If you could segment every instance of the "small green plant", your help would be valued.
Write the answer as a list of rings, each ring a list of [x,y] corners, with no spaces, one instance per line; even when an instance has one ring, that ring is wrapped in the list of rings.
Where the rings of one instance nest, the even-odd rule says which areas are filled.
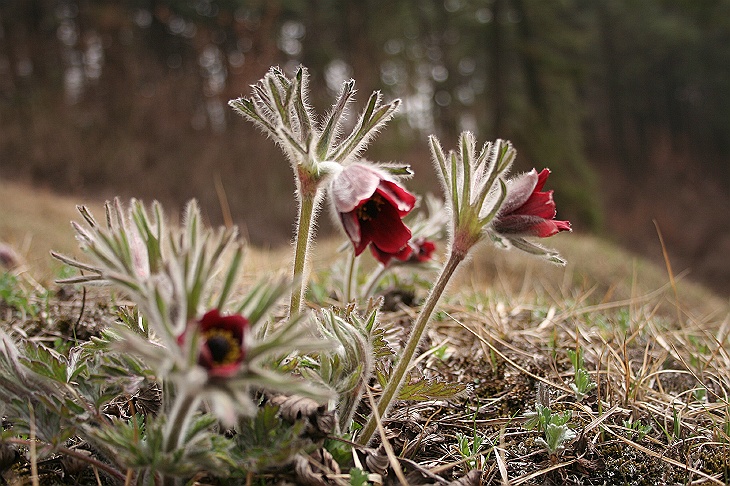
[[[673,438],[675,441],[681,439],[682,431],[681,416],[675,407],[673,405],[672,409],[672,413],[673,417],[672,421],[673,427],[672,432],[673,430]]]
[[[671,426],[667,425],[665,417],[663,423],[654,418],[654,420],[660,430],[664,433],[667,443],[671,444],[682,439],[682,429],[681,416],[675,405],[672,403],[672,417]]]
[[[730,407],[726,407],[723,419],[720,436],[720,440],[725,443],[730,442]]]
[[[478,433],[475,427],[473,433],[468,435],[460,432],[456,433],[457,443],[457,450],[462,458],[466,460],[466,466],[468,470],[477,469],[481,469],[482,465],[482,459],[480,456],[481,451],[485,441],[489,442],[489,439],[483,435]]]
[[[576,399],[579,401],[586,397],[589,392],[596,388],[596,384],[591,378],[589,373],[585,367],[584,359],[580,347],[576,350],[569,349],[566,351],[573,366],[574,370],[574,380],[569,385],[575,394]]]
[[[645,425],[640,421],[633,421],[631,418],[623,421],[623,425],[626,429],[630,430],[637,440],[640,441],[649,433],[654,429],[650,423]]]
[[[707,400],[707,389],[704,387],[699,387],[692,390],[692,394],[694,399],[698,402],[706,402]]]
[[[433,355],[441,361],[445,361],[452,355],[453,351],[449,348],[448,344],[444,343],[434,349],[433,350]]]
[[[46,309],[50,293],[46,289],[34,290],[28,290],[22,280],[17,276],[9,272],[0,272],[0,304],[4,303],[8,307],[20,313],[22,316],[34,319],[38,318],[43,310]]]
[[[572,412],[568,410],[556,413],[550,408],[548,392],[541,386],[538,389],[538,397],[535,404],[535,410],[526,413],[527,420],[522,427],[528,430],[535,430],[543,433],[543,437],[537,438],[537,443],[546,449],[550,455],[555,455],[564,447],[565,443],[575,438],[577,434],[569,427],[569,423],[572,417]]]

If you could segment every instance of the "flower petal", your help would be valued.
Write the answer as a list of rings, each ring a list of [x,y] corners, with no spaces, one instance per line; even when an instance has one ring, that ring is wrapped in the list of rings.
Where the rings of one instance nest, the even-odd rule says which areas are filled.
[[[505,215],[514,211],[525,203],[533,193],[538,183],[538,176],[536,170],[534,169],[529,172],[521,174],[508,181],[507,195],[500,209],[500,213]]]
[[[238,340],[242,341],[245,330],[248,326],[248,320],[243,316],[236,314],[222,316],[216,308],[207,312],[200,321],[200,328],[202,333],[206,333],[212,329],[220,329],[229,331]]]
[[[538,216],[526,215],[509,215],[499,220],[495,226],[495,231],[504,235],[516,235],[544,237],[552,236],[561,231],[570,231],[570,224],[566,221],[557,221],[550,219],[545,219]]]
[[[400,217],[402,217],[412,210],[416,202],[416,197],[401,186],[396,182],[388,180],[382,180],[379,185],[376,191],[380,193],[383,197],[395,206],[399,213]]]
[[[534,192],[524,204],[518,208],[514,210],[512,214],[532,215],[541,217],[547,219],[553,219],[556,215],[556,207],[552,197],[553,191],[546,192]]]
[[[548,168],[544,168],[538,175],[537,178],[537,182],[533,191],[534,192],[542,191],[543,188],[547,180],[547,179],[551,172]],[[534,168],[533,171],[535,170]]]
[[[355,163],[347,166],[333,179],[331,186],[331,193],[333,202],[336,210],[341,213],[347,213],[352,211],[362,202],[372,196],[383,178],[384,174],[377,170],[367,165]]]
[[[413,253],[410,259],[415,259],[418,263],[423,263],[431,260],[435,251],[436,247],[434,242],[423,238],[419,238],[416,242],[412,242],[408,245],[413,247]]]
[[[369,241],[366,241],[364,245],[362,245],[360,224],[355,211],[353,211],[346,213],[340,213],[340,218],[344,229],[348,237],[352,242],[356,249],[356,255],[360,254]],[[358,252],[357,250],[361,245],[361,247]]]
[[[374,245],[370,245],[371,252],[376,259],[385,266],[394,258],[401,261],[404,261],[408,260],[412,253],[413,249],[408,245],[405,246],[398,251],[394,253],[387,253],[381,250],[373,244]]]
[[[390,204],[383,204],[379,209],[377,217],[370,219],[360,221],[361,235],[362,240],[368,240],[380,250],[387,253],[396,253],[406,246],[411,237],[411,230],[402,222],[398,210]]]

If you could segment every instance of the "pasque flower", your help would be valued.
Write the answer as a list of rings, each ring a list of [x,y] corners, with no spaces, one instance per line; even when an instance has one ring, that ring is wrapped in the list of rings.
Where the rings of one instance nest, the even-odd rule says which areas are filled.
[[[394,253],[389,253],[381,250],[374,245],[370,246],[371,251],[375,259],[381,263],[386,266],[390,263],[392,259],[395,259],[403,262],[408,261],[411,257],[413,252],[413,248],[408,244],[402,248]]]
[[[353,244],[356,255],[360,255],[371,242],[377,259],[378,254],[402,257],[410,253],[408,243],[412,235],[410,230],[401,219],[414,208],[416,197],[404,188],[386,172],[376,167],[361,163],[354,163],[346,166],[332,181],[330,189],[334,208],[337,213],[347,235]]]
[[[209,377],[220,377],[225,378],[234,375],[239,369],[246,355],[245,342],[245,335],[248,329],[249,323],[246,318],[237,314],[224,316],[215,308],[207,312],[197,323],[200,337],[198,364],[206,369]]]
[[[400,100],[383,103],[381,93],[376,91],[370,97],[358,120],[348,135],[344,128],[348,104],[353,100],[355,94],[354,79],[344,82],[337,99],[326,117],[318,117],[308,100],[309,75],[305,68],[299,67],[292,78],[287,77],[279,68],[272,68],[253,88],[252,97],[232,100],[228,104],[272,137],[284,151],[294,170],[297,184],[296,194],[299,204],[294,252],[293,273],[295,284],[291,294],[290,311],[295,313],[301,310],[306,280],[309,243],[313,238],[318,210],[330,171],[327,166],[333,164],[337,166],[356,160],[379,131],[394,115],[400,104]]]
[[[420,263],[424,263],[431,260],[436,249],[435,243],[425,238],[420,237],[409,242],[409,247],[411,247],[412,251],[408,259],[409,262]]]
[[[551,170],[545,168],[538,174],[535,169],[531,171],[520,175],[509,181],[507,185],[507,195],[499,211],[492,222],[492,229],[496,232],[507,237],[512,236],[526,236],[547,237],[552,236],[562,231],[571,231],[570,222],[555,220],[556,212],[556,206],[553,197],[553,191],[542,191]]]
[[[393,258],[402,262],[411,264],[424,263],[430,261],[436,248],[435,243],[422,237],[418,237],[410,240],[405,247],[395,253],[387,253],[379,249],[373,245],[370,246],[373,256],[386,267]]]

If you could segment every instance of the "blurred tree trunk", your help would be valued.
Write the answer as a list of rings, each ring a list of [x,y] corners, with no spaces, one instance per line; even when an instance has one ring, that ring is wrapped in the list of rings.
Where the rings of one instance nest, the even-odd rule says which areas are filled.
[[[487,77],[491,82],[491,95],[492,123],[491,132],[493,136],[487,138],[497,138],[504,137],[505,89],[505,77],[503,71],[506,67],[504,61],[504,48],[503,41],[504,37],[503,26],[504,8],[505,0],[495,0],[492,6],[492,11],[493,19],[491,32],[487,29],[487,43],[490,47],[491,67],[488,63],[486,68],[492,70],[487,72]]]
[[[530,17],[522,0],[514,0],[514,7],[520,20],[518,25],[520,37],[521,48],[519,51],[527,87],[527,96],[530,104],[539,114],[545,110],[544,91],[541,85],[539,69],[540,58],[536,44],[540,41],[536,37]]]

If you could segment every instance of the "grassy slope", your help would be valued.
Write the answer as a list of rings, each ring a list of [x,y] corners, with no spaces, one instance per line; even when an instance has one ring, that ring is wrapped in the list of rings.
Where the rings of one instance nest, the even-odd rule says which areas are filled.
[[[24,259],[24,267],[39,281],[46,282],[54,277],[61,265],[50,256],[50,250],[65,254],[78,257],[80,253],[70,221],[83,221],[76,209],[76,205],[87,205],[97,220],[103,221],[104,216],[103,201],[57,195],[50,191],[0,179],[0,242],[10,243]],[[246,260],[250,272],[259,273],[284,267],[288,257],[288,250],[251,249]]]
[[[457,286],[469,286],[477,290],[486,286],[509,292],[538,288],[551,293],[556,298],[577,292],[589,292],[603,301],[615,301],[645,294],[668,284],[669,280],[667,271],[598,238],[574,234],[568,235],[562,234],[548,241],[549,245],[559,249],[569,262],[565,269],[554,266],[516,252],[507,252],[482,246],[459,276]],[[45,190],[0,179],[0,240],[12,245],[20,252],[32,274],[43,281],[52,276],[59,266],[49,255],[50,250],[72,255],[79,254],[70,224],[72,220],[79,221],[80,217],[76,210],[76,204],[88,205],[97,218],[103,218],[103,202],[57,195]],[[703,308],[708,312],[726,310],[728,302],[683,278],[683,269],[678,269],[679,275],[678,292],[686,306]],[[249,250],[247,261],[250,272],[256,273],[285,268],[289,257],[287,249],[258,249]],[[326,260],[337,248],[338,242],[320,242],[316,256]]]

